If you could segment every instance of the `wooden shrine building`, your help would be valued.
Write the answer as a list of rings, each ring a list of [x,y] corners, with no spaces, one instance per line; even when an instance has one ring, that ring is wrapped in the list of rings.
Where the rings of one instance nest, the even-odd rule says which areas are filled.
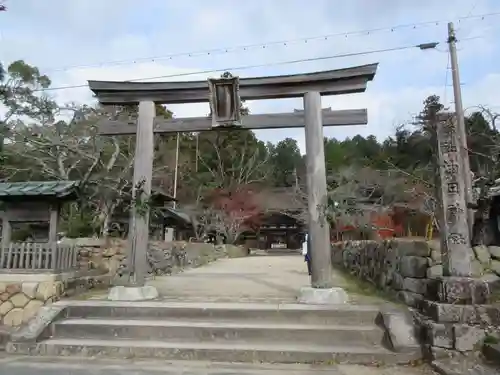
[[[173,197],[159,189],[153,189],[151,194],[150,211],[149,232],[151,239],[159,240],[163,239],[165,229],[168,225],[165,221],[167,215],[165,215],[165,210],[171,202],[176,201]],[[131,189],[117,206],[114,211],[111,220],[110,231],[115,234],[122,236],[124,236],[128,233],[130,214],[130,210],[132,203]]]
[[[307,203],[305,198],[295,192],[294,188],[288,187],[281,188],[266,188],[260,189],[253,194],[253,198],[260,209],[259,217],[253,221],[256,227],[243,233],[242,240],[247,246],[257,248],[264,250],[275,249],[286,249],[293,250],[301,248],[306,232],[306,219]]]
[[[38,224],[38,228],[45,226],[48,230],[45,238],[41,237],[40,240],[46,240],[46,242],[57,242],[58,225],[60,212],[62,204],[68,201],[76,200],[79,183],[78,181],[52,181],[36,182],[24,182],[0,183],[0,215],[2,223],[2,247],[8,247],[11,241],[12,235],[12,226],[21,223],[34,223]]]
[[[58,244],[58,227],[61,208],[65,202],[76,200],[78,196],[79,181],[32,181],[27,182],[0,183],[0,217],[2,225],[2,236],[0,250],[0,270],[31,272],[66,272],[78,268],[78,255],[74,245]],[[12,239],[13,227],[23,223],[30,224],[31,235],[21,241],[16,241]],[[45,229],[45,234],[41,233],[39,229]],[[32,224],[38,225],[33,228]]]
[[[184,241],[189,241],[196,237],[194,220],[185,212],[181,210],[168,207],[163,209],[162,209],[164,228],[173,228],[174,231],[173,236],[173,240]]]

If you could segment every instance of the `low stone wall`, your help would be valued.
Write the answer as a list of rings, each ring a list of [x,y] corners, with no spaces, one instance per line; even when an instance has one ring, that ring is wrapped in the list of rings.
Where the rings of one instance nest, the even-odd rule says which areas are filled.
[[[412,307],[421,307],[421,302],[430,294],[435,292],[429,290],[436,283],[433,281],[443,278],[442,258],[439,241],[426,241],[422,239],[396,239],[384,241],[349,241],[332,244],[332,263],[338,267],[342,267],[352,274],[363,280],[371,283],[383,290],[395,293],[399,300]],[[493,283],[500,280],[500,247],[477,246],[472,249],[476,258],[473,263],[474,273],[473,277],[488,279],[488,282]]]
[[[500,246],[486,246],[477,246],[473,248],[475,254],[476,260],[476,264],[477,272],[481,274],[494,273],[500,276]]]
[[[475,254],[473,278],[448,277],[444,276],[439,242],[435,241],[429,242],[422,239],[397,239],[382,242],[370,241],[352,241],[333,244],[332,249],[332,261],[335,267],[341,268],[361,279],[373,284],[379,289],[393,294],[412,309],[418,338],[434,357],[453,351],[467,352],[476,350],[487,336],[497,336],[500,322],[500,306],[494,298],[500,283],[500,248],[480,246],[470,250]]]
[[[0,283],[0,300],[2,301],[0,305],[0,315],[2,323],[7,326],[18,326],[32,318],[41,306],[52,301],[59,292],[59,285],[52,282],[45,282],[37,283],[30,282],[28,283]]]
[[[424,240],[399,239],[380,242],[374,241],[351,241],[334,244],[332,248],[332,261],[334,265],[339,266],[363,280],[373,284],[379,289],[395,293],[398,299],[410,306],[417,307],[426,294],[429,280],[442,276],[443,272],[440,250],[437,244],[428,242]]]
[[[109,278],[96,273],[88,273],[72,272],[63,274],[16,274],[0,275],[0,321],[2,325],[9,327],[17,327],[31,319],[36,313],[41,306],[47,305],[59,300],[64,297],[69,297],[89,290],[99,286],[107,286],[109,283]]]
[[[157,241],[151,241],[149,245],[149,258],[152,268],[150,273],[157,274],[174,274],[180,272],[186,268],[198,267],[221,258],[230,257],[240,257],[248,255],[248,250],[240,246],[228,245],[223,245],[215,246],[211,244],[180,241],[171,242]],[[96,246],[86,246],[81,248],[80,253],[80,268],[87,270],[98,270],[107,274],[113,278],[125,264],[127,248],[127,240],[109,240],[103,249],[102,245]]]
[[[114,240],[106,242],[85,243],[85,246],[80,246],[79,257],[79,265],[81,270],[99,270],[112,276],[114,276],[125,258],[127,242],[123,240]]]

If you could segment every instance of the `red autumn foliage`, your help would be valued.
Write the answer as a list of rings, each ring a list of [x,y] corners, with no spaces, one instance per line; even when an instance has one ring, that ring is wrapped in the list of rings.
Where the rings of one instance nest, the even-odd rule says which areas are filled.
[[[255,194],[252,189],[244,186],[229,190],[225,189],[215,189],[207,196],[207,200],[210,202],[212,207],[225,213],[229,220],[233,220],[241,223],[246,226],[252,228],[259,225],[259,218],[262,210],[256,202]]]
[[[370,214],[370,222],[378,236],[382,239],[387,239],[395,237],[402,237],[404,234],[404,230],[401,224],[394,221],[393,214],[390,212],[384,214],[382,213],[374,212]],[[333,240],[338,240],[337,236],[341,233],[344,233],[356,230],[357,228],[352,225],[343,225],[338,228],[338,231],[332,233]]]

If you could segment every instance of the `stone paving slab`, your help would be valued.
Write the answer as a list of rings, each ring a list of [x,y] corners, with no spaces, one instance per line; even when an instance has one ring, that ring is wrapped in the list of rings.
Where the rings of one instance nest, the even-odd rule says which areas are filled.
[[[436,360],[432,362],[432,366],[439,374],[444,375],[498,375],[500,372],[497,368],[494,368],[485,364],[482,360],[474,359],[445,359],[443,360]]]
[[[343,375],[434,375],[433,371],[427,366],[411,367],[402,366],[382,367],[372,367],[353,365],[339,365],[323,366],[294,364],[290,365],[268,364],[219,363],[188,361],[166,361],[96,360],[66,358],[47,358],[17,357],[5,357],[0,360],[0,374],[5,375],[139,375],[258,375],[310,375],[314,374]]]

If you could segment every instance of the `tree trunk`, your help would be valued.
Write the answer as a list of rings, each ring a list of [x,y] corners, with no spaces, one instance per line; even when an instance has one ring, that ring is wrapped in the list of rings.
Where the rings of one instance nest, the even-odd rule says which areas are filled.
[[[105,206],[101,208],[98,218],[99,216],[100,226],[100,237],[105,238],[107,238],[109,235],[111,221],[111,217],[114,210],[114,205],[110,206],[104,205]]]
[[[101,237],[103,238],[107,238],[109,235],[109,215],[106,215],[103,220],[101,230]]]

